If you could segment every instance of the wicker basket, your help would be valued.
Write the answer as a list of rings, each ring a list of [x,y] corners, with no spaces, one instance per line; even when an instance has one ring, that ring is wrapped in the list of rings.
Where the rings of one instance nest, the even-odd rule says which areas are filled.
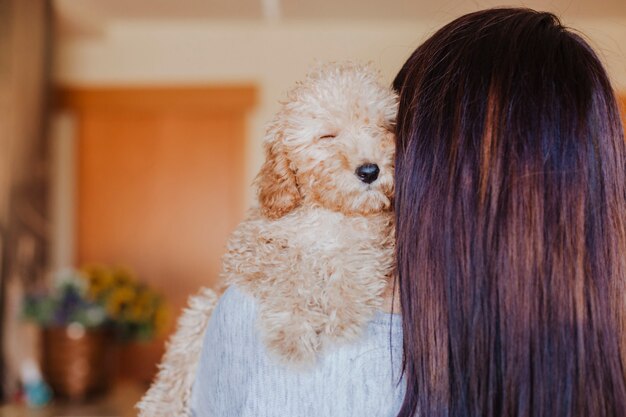
[[[105,329],[86,329],[77,325],[70,325],[66,327],[50,328],[44,330],[43,339],[43,368],[45,377],[56,395],[74,400],[82,400],[89,396],[103,392],[110,386],[115,370],[115,345],[110,332]]]

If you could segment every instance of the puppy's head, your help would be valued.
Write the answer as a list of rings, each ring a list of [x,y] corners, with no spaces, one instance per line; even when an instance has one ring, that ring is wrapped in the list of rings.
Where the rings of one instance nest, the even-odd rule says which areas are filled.
[[[261,210],[268,218],[279,218],[300,205],[317,205],[349,215],[366,215],[390,209],[393,190],[394,124],[397,108],[397,98],[391,89],[380,84],[378,73],[369,66],[344,63],[319,66],[308,74],[306,78],[288,93],[288,98],[270,125],[265,139],[266,161],[257,178]]]

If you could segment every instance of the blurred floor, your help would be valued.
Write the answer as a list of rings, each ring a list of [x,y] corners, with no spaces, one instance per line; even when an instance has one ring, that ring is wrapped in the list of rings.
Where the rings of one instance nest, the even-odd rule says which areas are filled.
[[[0,406],[0,416],[3,417],[134,417],[138,414],[134,407],[145,391],[146,387],[130,381],[121,381],[114,385],[114,386],[109,394],[81,404],[71,404],[59,402],[42,409],[29,409],[23,406],[10,405],[6,406]]]

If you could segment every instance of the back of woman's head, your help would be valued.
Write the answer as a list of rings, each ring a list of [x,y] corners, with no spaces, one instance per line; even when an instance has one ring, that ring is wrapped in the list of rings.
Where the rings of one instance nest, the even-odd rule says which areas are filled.
[[[400,416],[412,416],[417,409],[422,416],[539,417],[584,416],[626,416],[626,393],[621,343],[624,320],[626,180],[624,138],[614,95],[606,74],[596,55],[582,38],[563,27],[554,15],[523,9],[494,9],[463,16],[438,31],[413,53],[393,83],[401,98],[397,126],[396,190],[398,278],[404,326],[404,370],[408,389]]]

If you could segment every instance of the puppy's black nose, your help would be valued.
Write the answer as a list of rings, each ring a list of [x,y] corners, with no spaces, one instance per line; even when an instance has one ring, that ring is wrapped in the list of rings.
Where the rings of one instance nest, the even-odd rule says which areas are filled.
[[[375,181],[378,177],[380,170],[378,165],[371,163],[367,163],[360,166],[356,169],[355,173],[359,178],[363,182],[369,184]]]

